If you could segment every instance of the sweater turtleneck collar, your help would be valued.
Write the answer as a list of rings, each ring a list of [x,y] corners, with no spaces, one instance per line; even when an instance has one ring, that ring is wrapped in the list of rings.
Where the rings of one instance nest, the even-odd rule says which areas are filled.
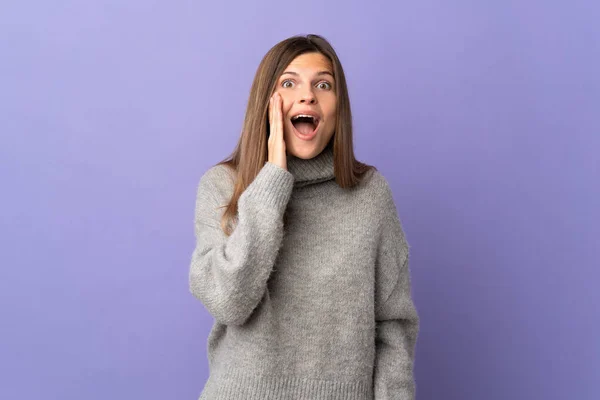
[[[334,171],[334,160],[332,147],[326,147],[321,153],[310,159],[302,159],[289,154],[287,157],[287,170],[294,175],[294,187],[304,186],[333,179],[335,178]]]

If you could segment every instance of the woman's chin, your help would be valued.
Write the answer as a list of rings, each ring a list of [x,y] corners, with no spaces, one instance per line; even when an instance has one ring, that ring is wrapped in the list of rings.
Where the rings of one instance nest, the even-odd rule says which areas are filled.
[[[308,159],[312,158],[319,153],[317,144],[311,144],[301,143],[297,146],[294,144],[290,144],[286,143],[286,150],[287,154],[299,158],[304,159]]]

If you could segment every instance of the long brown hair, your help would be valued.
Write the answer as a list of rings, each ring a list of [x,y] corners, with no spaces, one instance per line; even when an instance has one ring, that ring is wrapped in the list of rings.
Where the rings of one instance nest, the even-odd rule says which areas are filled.
[[[268,133],[270,129],[268,118],[268,109],[269,99],[275,89],[277,80],[287,66],[299,55],[311,52],[319,52],[329,59],[332,64],[336,88],[336,125],[334,133],[327,147],[333,147],[335,179],[337,184],[343,188],[350,188],[358,184],[369,170],[377,168],[356,160],[353,147],[352,117],[348,91],[343,68],[334,49],[326,39],[320,35],[310,34],[305,36],[296,35],[279,42],[266,53],[258,67],[251,87],[241,134],[237,145],[232,154],[218,164],[223,164],[235,170],[234,190],[231,198],[221,219],[221,227],[228,237],[232,232],[230,224],[237,215],[238,198],[256,177],[268,159]]]

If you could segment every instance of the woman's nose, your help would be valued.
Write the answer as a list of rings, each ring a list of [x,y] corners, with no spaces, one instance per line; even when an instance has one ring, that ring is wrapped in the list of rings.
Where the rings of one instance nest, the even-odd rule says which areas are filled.
[[[311,90],[306,90],[308,91],[304,91],[300,96],[299,102],[302,104],[308,103],[309,104],[315,104],[316,102],[316,98]]]

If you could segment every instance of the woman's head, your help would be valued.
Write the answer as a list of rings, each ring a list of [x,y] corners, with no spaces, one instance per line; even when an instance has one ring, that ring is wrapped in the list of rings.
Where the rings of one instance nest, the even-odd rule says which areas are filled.
[[[281,94],[284,132],[284,138],[287,153],[294,156],[305,159],[312,158],[320,153],[327,145],[335,132],[337,117],[337,108],[336,83],[333,65],[329,58],[317,50],[300,54],[293,59],[276,81],[274,92]],[[315,133],[311,140],[305,140],[298,136],[299,132],[304,134]],[[300,117],[302,115],[314,115],[313,121]]]
[[[250,92],[242,135],[247,135],[247,140],[258,145],[266,155],[269,130],[268,111],[269,99],[276,90],[283,98],[284,134],[287,153],[300,158],[308,159],[317,155],[328,145],[334,146],[334,151],[346,145],[352,145],[352,119],[348,91],[342,66],[333,48],[325,38],[317,35],[293,36],[278,43],[270,49],[259,64]],[[321,119],[315,137],[309,141],[302,140],[295,135],[292,119],[297,113],[308,110],[318,113]],[[338,141],[335,146],[332,140]]]
[[[235,213],[239,196],[254,179],[268,159],[268,136],[270,131],[268,110],[270,97],[277,91],[282,96],[282,108],[286,154],[305,159],[313,158],[327,147],[333,147],[334,169],[337,184],[344,189],[355,186],[372,166],[360,162],[355,159],[353,147],[352,118],[348,91],[344,71],[337,55],[330,43],[322,36],[310,34],[305,36],[293,36],[278,43],[267,52],[258,66],[250,91],[241,135],[236,148],[230,157],[220,162],[235,169],[235,179],[234,193],[223,217],[224,231],[230,232],[225,223],[231,219]],[[308,126],[299,121],[291,121],[296,115],[309,113],[317,114],[318,126]],[[310,130],[317,129],[316,135],[310,140],[304,140],[296,135],[295,130]]]

